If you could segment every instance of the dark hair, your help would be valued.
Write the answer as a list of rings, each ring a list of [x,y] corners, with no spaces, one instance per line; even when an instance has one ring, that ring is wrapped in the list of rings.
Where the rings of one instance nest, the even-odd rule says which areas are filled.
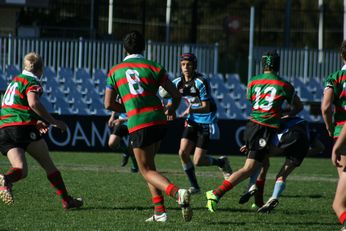
[[[262,63],[263,71],[271,71],[278,72],[280,67],[280,57],[276,51],[270,51],[268,52],[262,56]]]
[[[141,33],[140,33],[137,31],[132,31],[125,35],[125,36],[123,39],[123,44],[126,51],[130,54],[142,54],[145,49],[145,42],[144,38]]]
[[[341,45],[340,50],[341,55],[343,60],[346,61],[346,40],[344,40]]]
[[[185,60],[193,62],[193,66],[196,71],[197,67],[197,57],[192,53],[184,53],[182,54],[181,54],[180,58],[180,62]]]

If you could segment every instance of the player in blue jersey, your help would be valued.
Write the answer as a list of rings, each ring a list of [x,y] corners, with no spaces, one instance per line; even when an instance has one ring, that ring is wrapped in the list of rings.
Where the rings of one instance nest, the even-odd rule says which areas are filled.
[[[189,105],[186,110],[182,113],[181,117],[186,117],[185,126],[180,143],[179,156],[180,156],[183,168],[188,177],[191,186],[188,190],[192,193],[200,193],[200,187],[196,178],[194,166],[208,166],[213,165],[218,166],[226,178],[231,174],[231,168],[227,157],[223,156],[219,158],[215,158],[207,155],[209,141],[211,135],[217,135],[218,130],[216,112],[216,105],[211,95],[209,83],[207,79],[201,74],[197,72],[197,59],[195,55],[191,53],[185,53],[180,56],[181,75],[177,78],[173,80],[174,85],[177,87],[183,98]],[[193,162],[190,157],[193,152]]]

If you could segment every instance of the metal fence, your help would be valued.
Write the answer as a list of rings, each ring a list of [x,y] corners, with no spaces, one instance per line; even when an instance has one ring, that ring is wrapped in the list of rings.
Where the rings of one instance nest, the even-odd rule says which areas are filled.
[[[45,39],[27,38],[18,38],[10,35],[7,37],[0,37],[0,67],[3,71],[10,65],[14,65],[21,69],[22,65],[22,59],[26,53],[33,51],[38,52],[43,58],[46,66],[50,66],[57,69],[59,67],[74,68],[104,69],[109,70],[113,65],[122,61],[125,56],[125,52],[122,46],[122,42],[117,41],[95,40],[86,40],[82,38],[71,40]],[[203,44],[185,44],[159,43],[151,41],[147,41],[146,48],[144,55],[148,59],[156,61],[162,64],[170,72],[175,73],[179,72],[179,54],[186,52],[191,52],[195,53],[198,59],[199,67],[199,71],[206,73],[217,73],[218,61],[218,44],[207,45]]]
[[[327,76],[331,73],[341,69],[342,65],[343,65],[340,56],[340,52],[333,50],[321,50],[305,48],[301,49],[287,48],[259,47],[255,47],[253,52],[254,56],[253,58],[254,62],[254,74],[258,74],[262,72],[261,61],[261,56],[266,52],[270,50],[276,50],[280,56],[280,75],[286,77],[290,79],[298,77],[302,79],[306,83],[310,78],[314,77],[322,81]]]

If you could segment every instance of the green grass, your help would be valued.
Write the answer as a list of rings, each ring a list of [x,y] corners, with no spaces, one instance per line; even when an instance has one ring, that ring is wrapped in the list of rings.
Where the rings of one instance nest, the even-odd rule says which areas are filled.
[[[131,230],[256,230],[324,230],[339,230],[340,226],[331,206],[337,181],[337,174],[329,159],[315,159],[307,158],[303,163],[288,179],[286,189],[280,200],[279,206],[270,214],[258,214],[250,208],[251,203],[243,205],[238,204],[239,197],[247,184],[247,180],[243,182],[224,196],[218,205],[218,210],[214,214],[209,212],[205,207],[206,201],[204,192],[218,186],[223,180],[221,173],[214,167],[197,167],[197,174],[203,193],[193,197],[192,204],[194,211],[193,221],[186,223],[182,221],[180,210],[175,201],[165,196],[170,221],[165,224],[148,224],[143,221],[153,214],[150,195],[145,182],[139,174],[130,173],[129,167],[119,168],[121,155],[117,154],[75,153],[52,153],[53,159],[61,171],[68,189],[72,195],[84,197],[85,206],[77,211],[64,211],[59,200],[46,178],[44,171],[29,157],[29,177],[15,184],[14,188],[15,204],[9,207],[0,202],[0,230]],[[188,183],[177,155],[160,155],[155,159],[159,170],[172,181],[181,187],[187,187]],[[284,158],[272,158],[271,166],[266,185],[265,200],[271,195],[275,175]],[[233,169],[238,169],[243,163],[244,157],[231,156],[230,159]],[[6,171],[9,165],[5,157],[0,157],[0,172]]]

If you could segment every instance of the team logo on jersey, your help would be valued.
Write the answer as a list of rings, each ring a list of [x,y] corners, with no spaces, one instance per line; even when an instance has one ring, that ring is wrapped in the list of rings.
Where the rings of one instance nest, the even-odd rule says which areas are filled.
[[[191,87],[190,90],[191,93],[196,93],[197,92],[195,88],[193,87]]]
[[[266,146],[266,140],[262,138],[260,139],[259,140],[259,146],[263,148],[264,147]]]
[[[37,138],[37,136],[35,132],[31,132],[29,135],[32,140],[36,140]]]

